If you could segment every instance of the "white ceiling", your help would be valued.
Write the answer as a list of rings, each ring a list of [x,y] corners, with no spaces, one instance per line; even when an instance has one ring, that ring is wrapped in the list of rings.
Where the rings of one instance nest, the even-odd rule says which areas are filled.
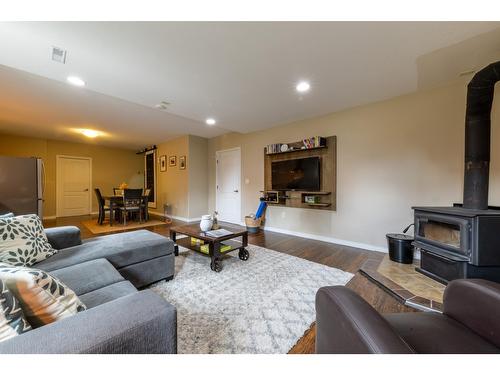
[[[212,137],[231,131],[248,132],[327,113],[412,92],[417,89],[418,76],[416,62],[418,57],[500,27],[500,23],[485,22],[241,22],[5,22],[0,24],[0,92],[0,130],[61,139],[75,140],[82,136],[71,132],[73,128],[93,127],[109,134],[96,142],[132,148],[157,143],[182,134]],[[50,61],[51,45],[68,50],[66,65]],[[301,79],[311,80],[312,91],[302,96],[295,92],[294,85]],[[79,76],[87,82],[86,88],[76,88],[65,83],[66,77],[71,74]],[[167,113],[152,107],[163,100],[171,102]],[[218,119],[217,127],[209,127],[203,122],[208,116]]]

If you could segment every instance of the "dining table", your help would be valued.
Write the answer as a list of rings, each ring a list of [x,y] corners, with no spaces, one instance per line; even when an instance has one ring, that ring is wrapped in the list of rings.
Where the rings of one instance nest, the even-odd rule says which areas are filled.
[[[123,204],[123,195],[116,195],[112,194],[114,195],[105,195],[101,197],[105,200],[109,202],[110,214],[109,223],[112,227],[114,219],[115,211],[120,205],[121,204]],[[146,205],[145,215],[144,216],[144,220],[147,221],[149,220],[149,214],[147,209],[148,203],[148,196],[144,196],[142,197]]]

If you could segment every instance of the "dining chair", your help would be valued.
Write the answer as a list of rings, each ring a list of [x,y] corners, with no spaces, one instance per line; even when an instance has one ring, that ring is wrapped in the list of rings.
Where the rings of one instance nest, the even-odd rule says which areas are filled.
[[[123,225],[126,225],[127,217],[129,213],[134,212],[139,212],[139,222],[142,223],[142,208],[141,206],[143,199],[142,189],[124,189],[123,198],[123,206],[117,207],[122,212],[123,220]]]
[[[143,199],[141,204],[144,214],[143,218],[144,217],[146,221],[149,220],[148,204],[150,195],[151,195],[151,189],[149,188],[145,189],[144,188]]]
[[[117,188],[113,188],[113,194],[116,195],[123,195],[124,191],[124,189]]]
[[[98,204],[98,224],[101,226],[104,220],[106,211],[111,211],[110,207],[106,205],[99,188],[94,189]]]

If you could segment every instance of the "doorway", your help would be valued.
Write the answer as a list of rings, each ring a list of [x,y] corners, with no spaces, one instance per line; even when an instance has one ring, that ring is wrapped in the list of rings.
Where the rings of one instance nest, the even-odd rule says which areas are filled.
[[[241,151],[239,147],[233,149],[217,151],[216,154],[216,209],[219,215],[219,220],[239,224],[242,222],[241,215]]]
[[[91,192],[92,180],[92,159],[87,157],[78,157],[74,156],[56,155],[56,214],[58,217],[90,215],[92,206]]]
[[[144,189],[150,189],[150,192],[148,200],[148,208],[157,208],[157,190],[156,161],[156,150],[150,150],[145,153],[144,158],[144,166],[145,170],[144,177]]]

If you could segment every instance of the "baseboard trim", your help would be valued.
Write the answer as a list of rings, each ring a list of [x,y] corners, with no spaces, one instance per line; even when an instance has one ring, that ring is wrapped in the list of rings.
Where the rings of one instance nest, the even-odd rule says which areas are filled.
[[[190,223],[200,221],[201,219],[201,217],[197,218],[189,218],[177,216],[171,215],[170,217],[173,219],[183,221]]]
[[[386,248],[378,246],[362,243],[326,236],[300,232],[274,227],[265,226],[263,230],[279,233],[291,235],[304,238],[312,239],[325,242],[352,247],[373,251],[387,253],[388,251]]]
[[[43,220],[54,220],[58,218],[58,216],[54,215],[52,216],[43,216]],[[98,211],[94,211],[96,212],[92,212],[89,214],[90,216],[97,215],[100,213]],[[87,215],[82,215],[85,216]]]
[[[188,218],[179,216],[171,215],[165,215],[164,213],[160,213],[152,211],[148,213],[151,215],[155,215],[164,218],[167,216],[173,219],[186,222],[189,223],[196,222],[201,220],[201,217],[197,218]]]

